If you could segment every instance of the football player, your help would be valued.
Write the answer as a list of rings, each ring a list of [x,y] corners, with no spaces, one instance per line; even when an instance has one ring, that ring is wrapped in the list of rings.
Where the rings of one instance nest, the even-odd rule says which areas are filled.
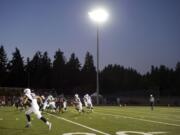
[[[49,95],[45,101],[44,100],[43,107],[43,111],[47,108],[51,109],[50,110],[55,112],[56,107],[55,102],[55,100],[52,95]]]
[[[85,111],[83,110],[81,101],[78,95],[79,94],[75,94],[74,99],[74,101],[75,109],[80,113]]]
[[[37,99],[40,98],[33,93],[30,92],[32,91],[28,88],[27,88],[25,89],[24,90],[24,98],[23,102],[24,104],[29,103],[30,106],[26,112],[25,112],[27,120],[27,124],[26,127],[30,127],[31,125],[31,119],[30,114],[33,113],[37,116],[37,118],[41,120],[48,126],[49,130],[51,130],[51,125],[53,125],[42,116],[40,111],[39,110],[39,106],[37,102]]]
[[[93,111],[93,107],[91,98],[87,93],[84,97],[85,106],[92,112]]]
[[[63,111],[67,111],[67,101],[64,97],[63,100]]]
[[[87,102],[87,95],[88,94],[84,95],[83,99],[85,107],[88,107]]]

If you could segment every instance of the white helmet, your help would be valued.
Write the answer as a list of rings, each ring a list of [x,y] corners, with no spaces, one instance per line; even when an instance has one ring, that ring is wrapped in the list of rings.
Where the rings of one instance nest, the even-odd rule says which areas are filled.
[[[28,88],[27,88],[25,89],[24,90],[24,94],[30,94],[31,92],[32,91]]]
[[[50,95],[49,94],[48,99],[52,99],[53,97],[54,96]]]
[[[150,97],[154,96],[152,95],[151,93]]]
[[[78,98],[78,94],[75,94],[75,98]]]

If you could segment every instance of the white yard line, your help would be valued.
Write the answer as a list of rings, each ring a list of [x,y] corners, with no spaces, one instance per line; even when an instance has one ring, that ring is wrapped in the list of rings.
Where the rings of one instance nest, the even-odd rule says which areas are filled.
[[[139,118],[132,117],[120,115],[111,114],[107,113],[109,114],[106,113],[94,112],[95,113],[103,115],[105,115],[117,117],[125,118],[137,120],[142,121],[154,123],[166,125],[180,127],[180,125],[176,124],[163,122],[150,120]]]
[[[71,123],[82,127],[90,130],[104,135],[111,135],[108,133],[106,133],[102,131],[89,127],[79,123],[69,120],[65,118],[61,117],[48,113],[47,114],[49,115],[57,118],[65,121]]]
[[[176,122],[176,121],[179,122],[180,120],[180,119],[174,119],[164,118],[165,116],[161,117],[163,116],[159,116],[155,117],[157,116],[152,116],[148,115],[148,118],[154,118],[159,119],[168,120]],[[146,113],[132,112],[134,111],[127,111],[132,113],[134,114],[130,114],[135,116],[138,117],[143,117],[138,115],[140,115],[144,114],[143,115]],[[97,110],[109,111],[118,112],[116,113],[120,112],[114,109],[105,109],[99,108]],[[126,111],[122,110],[120,110],[124,112]],[[150,113],[149,112],[149,114],[150,114]],[[122,113],[122,115],[123,115],[123,114]],[[168,116],[166,116],[166,117],[167,117]],[[145,117],[144,116],[144,118],[145,118]]]

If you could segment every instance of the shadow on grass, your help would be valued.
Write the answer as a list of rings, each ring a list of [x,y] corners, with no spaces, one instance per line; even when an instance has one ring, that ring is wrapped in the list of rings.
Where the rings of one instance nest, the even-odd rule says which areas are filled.
[[[23,131],[27,129],[24,128],[15,128],[11,127],[13,128],[8,127],[4,127],[0,126],[0,130],[8,130],[19,131]]]
[[[24,131],[22,132],[27,131],[28,131],[28,130],[32,132],[38,131],[39,132],[47,132],[47,130],[43,129],[45,130],[40,129],[42,130],[38,129],[27,128],[23,127],[25,128],[20,128],[8,127],[4,127],[0,126],[0,130],[4,130],[13,131]]]
[[[15,109],[17,108],[12,108],[0,107],[0,112],[23,112],[23,110]]]

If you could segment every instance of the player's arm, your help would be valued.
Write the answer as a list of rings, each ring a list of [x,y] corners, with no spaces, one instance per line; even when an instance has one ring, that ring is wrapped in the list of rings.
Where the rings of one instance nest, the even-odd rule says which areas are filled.
[[[29,97],[25,96],[24,95],[22,103],[25,104],[28,102],[28,98]]]
[[[80,100],[76,99],[74,101],[74,105],[78,105],[79,101]]]
[[[53,99],[52,97],[51,102],[55,102],[56,101],[54,97]]]
[[[40,104],[43,104],[43,101],[41,97],[40,96],[36,96],[36,99],[40,101]]]

